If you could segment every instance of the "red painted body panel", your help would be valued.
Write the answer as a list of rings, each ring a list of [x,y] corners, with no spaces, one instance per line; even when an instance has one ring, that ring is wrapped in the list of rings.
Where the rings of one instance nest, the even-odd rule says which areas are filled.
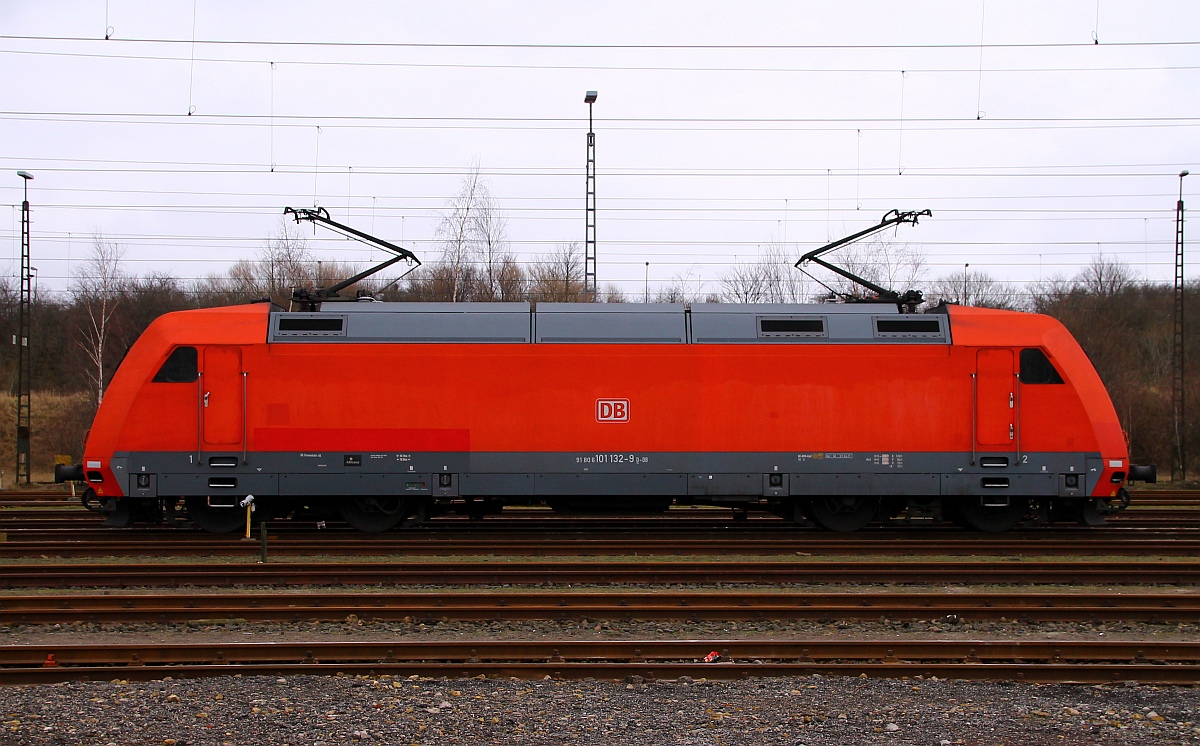
[[[114,451],[195,451],[202,436],[205,450],[241,450],[244,426],[249,451],[347,450],[517,452],[609,451],[687,452],[872,451],[970,452],[973,448],[972,422],[977,414],[987,451],[1096,452],[1127,467],[1127,453],[1116,414],[1094,368],[1061,323],[1040,315],[951,307],[952,344],[779,344],[721,345],[267,343],[267,305],[172,313],[155,322],[132,349],[111,384],[86,446],[86,459],[103,461],[105,495],[122,494],[107,467]],[[989,377],[978,414],[973,412],[973,372],[1013,370],[1020,347],[1043,348],[1067,385],[1019,385]],[[204,409],[196,385],[150,382],[175,345],[200,347],[202,372],[213,397]],[[595,415],[598,399],[628,399],[628,422],[600,422]],[[1107,471],[1096,494],[1112,495]],[[241,422],[241,384],[246,388],[246,423]],[[1017,436],[1010,446],[1006,436],[1011,423]],[[1009,409],[1008,392],[1020,399]]]
[[[88,436],[84,463],[99,461],[105,482],[91,485],[100,496],[125,494],[113,476],[109,462],[114,452],[152,448],[174,449],[176,444],[191,441],[182,449],[195,448],[198,436],[196,387],[183,385],[151,383],[151,379],[174,348],[182,344],[201,346],[227,344],[246,346],[264,344],[269,307],[265,303],[166,314],[153,322],[130,349],[112,378]],[[183,397],[185,388],[191,397]]]

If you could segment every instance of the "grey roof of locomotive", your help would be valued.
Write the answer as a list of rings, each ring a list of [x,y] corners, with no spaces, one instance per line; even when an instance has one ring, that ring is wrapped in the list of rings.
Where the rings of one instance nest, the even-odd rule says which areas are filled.
[[[949,344],[951,337],[947,313],[901,314],[893,304],[871,303],[849,304],[681,304],[499,303],[416,303],[344,302],[324,304],[318,312],[272,312],[268,341],[274,343],[304,342],[353,343],[718,344],[823,344],[904,343]]]

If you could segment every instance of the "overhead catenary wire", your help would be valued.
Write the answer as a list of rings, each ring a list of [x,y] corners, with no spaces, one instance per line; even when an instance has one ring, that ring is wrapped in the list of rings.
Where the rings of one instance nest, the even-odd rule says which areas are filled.
[[[1008,170],[1013,171],[1047,169],[1142,169],[1153,168],[1176,169],[1177,162],[1126,162],[1122,163],[1016,163],[989,165],[976,164],[957,166],[930,165],[912,168],[913,172],[952,172],[970,175],[975,172]],[[261,168],[261,163],[229,161],[198,161],[176,160],[50,157],[26,155],[0,155],[0,161],[44,164],[67,163],[102,164],[117,166],[166,166],[176,169],[182,166],[245,169]],[[519,171],[572,173],[578,169],[562,166],[525,166],[511,165],[487,167],[440,166],[432,164],[418,165],[397,165],[376,163],[373,168],[394,172],[410,170],[421,172],[434,171],[456,175],[463,175],[476,170],[484,176],[499,172]],[[785,173],[821,176],[832,172],[837,175],[847,176],[851,170],[844,168],[812,167],[804,168],[724,168],[674,167],[660,166],[658,170],[685,172]],[[886,167],[862,168],[858,165],[854,171],[855,175],[890,175],[891,169]],[[325,167],[332,171],[340,171],[349,165],[331,164]],[[308,168],[303,163],[282,164],[289,168]],[[635,167],[619,166],[612,167],[613,171],[635,170]],[[652,167],[636,168],[639,172]]]
[[[895,74],[895,68],[813,66],[809,67],[723,66],[710,65],[694,66],[572,64],[526,64],[443,62],[400,62],[389,60],[368,61],[356,60],[319,60],[275,58],[189,57],[160,55],[91,53],[33,50],[1,49],[0,55],[17,55],[139,61],[185,62],[193,59],[197,62],[216,64],[240,64],[257,66],[268,64],[313,67],[372,67],[489,70],[540,70],[553,71],[570,70],[648,72],[716,72],[806,74]],[[984,67],[983,71],[989,73],[1099,73],[1184,71],[1200,69],[1200,65],[1129,65],[1119,66],[1105,65],[1101,66],[1074,66]],[[977,67],[909,67],[909,72],[924,74],[977,74]]]
[[[822,177],[833,169],[762,170],[640,169],[611,168],[604,171],[607,178],[631,177],[642,178],[781,178],[792,179],[803,176]],[[1092,178],[1118,179],[1137,178],[1164,178],[1166,171],[1110,172],[1011,173],[945,172],[925,169],[902,174],[911,180],[922,178],[1027,179],[1069,179]],[[46,166],[38,170],[49,172],[72,173],[120,173],[141,174],[250,175],[263,173],[265,165],[260,167],[162,168],[137,167],[95,168],[62,167]],[[452,176],[462,176],[468,172],[461,170],[416,170],[360,168],[359,175]],[[510,170],[491,169],[486,172],[486,176],[577,178],[568,169]],[[343,174],[346,167],[321,166],[315,162],[312,167],[277,167],[273,173],[287,175],[312,174],[315,180],[321,174]],[[886,173],[869,174],[884,177]]]
[[[393,107],[391,96],[372,100],[369,106],[334,106],[321,94],[325,72],[365,85],[442,74],[463,80],[469,71],[529,71],[530,80],[551,81],[556,72],[578,70],[661,72],[663,81],[698,71],[727,72],[733,81],[871,86],[902,68],[916,74],[899,118],[806,118],[896,112],[892,95],[879,106],[734,106],[724,109],[626,108],[623,113],[746,114],[750,117],[614,118],[605,127],[638,142],[638,133],[713,133],[713,144],[762,135],[764,153],[793,133],[836,148],[840,140],[816,133],[850,132],[857,144],[845,153],[770,161],[742,158],[630,160],[607,176],[619,198],[609,194],[603,208],[627,239],[701,236],[711,230],[713,253],[778,237],[778,214],[795,223],[786,237],[801,238],[813,227],[814,206],[823,207],[825,232],[862,221],[866,212],[929,203],[952,230],[932,234],[1024,242],[996,252],[1030,252],[1045,237],[1090,239],[1087,252],[1123,250],[1096,235],[1126,240],[1130,221],[1141,220],[1140,242],[1162,222],[1160,173],[1177,174],[1181,163],[1158,163],[1153,150],[1111,149],[1075,164],[1053,144],[1077,136],[1099,144],[1107,132],[1181,141],[1200,124],[1185,100],[1162,96],[1149,106],[1122,105],[1126,98],[1095,98],[1078,106],[988,105],[996,115],[1035,115],[1034,119],[971,118],[969,98],[987,72],[990,102],[1000,87],[1049,84],[1059,73],[1081,90],[1101,82],[1133,86],[1167,70],[1177,80],[1191,80],[1196,42],[1186,27],[1161,23],[1133,39],[1133,25],[1100,48],[1087,39],[1089,19],[1068,18],[1068,25],[1027,27],[1004,36],[984,26],[948,36],[858,36],[852,44],[592,44],[554,43],[584,37],[524,34],[531,44],[461,44],[446,36],[379,44],[341,38],[333,24],[317,42],[301,27],[294,39],[267,39],[252,27],[197,27],[195,2],[190,35],[182,13],[168,34],[123,22],[126,40],[105,29],[110,39],[25,35],[14,33],[3,37],[0,61],[35,66],[113,70],[165,75],[178,103],[161,105],[149,97],[62,97],[47,104],[14,97],[0,123],[29,156],[49,153],[19,133],[104,133],[104,137],[162,139],[164,148],[126,149],[113,159],[41,161],[52,179],[38,185],[42,228],[60,227],[85,235],[90,224],[132,238],[131,253],[175,255],[174,239],[154,239],[158,234],[228,234],[203,251],[201,240],[179,242],[179,248],[209,257],[225,253],[251,259],[269,231],[279,204],[303,203],[309,177],[315,203],[346,206],[347,217],[365,221],[367,202],[382,235],[395,234],[395,217],[414,218],[408,234],[429,240],[462,169],[394,145],[389,130],[417,142],[504,140],[507,153],[520,153],[514,145],[577,130],[579,118],[554,117],[558,108],[489,106],[430,111],[429,99]],[[570,198],[556,198],[577,170],[508,158],[486,170],[519,251],[540,252],[574,219]],[[921,148],[944,132],[994,133],[985,143],[1028,133],[1033,145],[1002,166],[950,156],[933,164]],[[214,73],[243,76],[252,97],[233,89],[211,96]],[[479,112],[521,117],[348,117],[323,115],[456,114]],[[377,137],[370,160],[345,148],[340,139]],[[187,117],[177,112],[183,77],[201,109]],[[670,245],[615,244],[617,253],[675,251]],[[951,106],[926,107],[924,96],[953,90]],[[912,142],[880,159],[879,142],[896,143],[894,132]],[[319,147],[295,128],[325,128]],[[931,254],[955,247],[912,240]],[[984,225],[978,236],[961,228],[969,221]],[[825,177],[816,203],[812,175]],[[219,149],[189,146],[224,138]],[[304,107],[294,98],[304,75]],[[84,146],[69,154],[86,156],[98,151]],[[25,168],[30,158],[0,161]],[[974,153],[990,154],[981,136]],[[0,182],[0,200],[15,193]],[[1172,161],[1180,150],[1157,149]],[[257,144],[238,153],[239,141]],[[809,169],[777,168],[795,162]],[[960,240],[964,253],[978,250]]]
[[[460,122],[483,123],[552,123],[578,127],[582,119],[575,117],[530,116],[435,115],[415,115],[279,114],[231,113],[200,113],[185,120],[189,122],[208,120],[252,121],[268,127],[273,119],[295,122],[409,122],[456,123]],[[919,123],[975,122],[974,118],[959,116],[927,117],[905,117],[902,113],[898,116],[781,117],[612,117],[605,120],[606,126],[634,123],[697,124],[772,124],[881,123],[901,125]],[[988,118],[988,122],[1134,123],[1139,124],[1172,123],[1200,123],[1200,115],[1171,115],[1145,116],[1081,116],[1075,117],[1017,116]],[[179,114],[149,111],[135,112],[0,110],[0,117],[38,117],[47,116],[96,118],[100,120],[119,117],[139,118],[148,120],[181,118]]]
[[[208,46],[249,46],[315,48],[324,47],[397,49],[402,48],[447,49],[514,49],[559,50],[777,50],[785,51],[814,50],[976,49],[981,46],[991,49],[1040,49],[1093,48],[1092,42],[1050,41],[1041,42],[943,43],[830,44],[738,44],[622,43],[484,42],[373,42],[363,41],[248,39],[185,39],[162,37],[113,37],[110,42],[139,44],[184,45],[192,43]],[[1200,47],[1200,40],[1175,40],[1126,40],[1106,43],[1105,47]],[[22,41],[101,42],[106,40],[83,36],[0,34],[0,41]]]
[[[959,119],[960,125],[935,125],[908,120],[906,125],[911,131],[932,132],[979,132],[981,126],[990,132],[1072,130],[1076,131],[1099,130],[1189,128],[1200,127],[1200,118],[1182,118],[1157,121],[1122,121],[1099,119],[1094,123],[1072,122],[1053,124],[1053,120],[1032,124],[999,124],[1005,119],[977,120]],[[724,132],[733,133],[756,132],[848,132],[859,130],[874,132],[891,132],[899,130],[897,124],[884,120],[872,127],[867,120],[828,120],[824,123],[796,123],[764,122],[754,126],[725,124],[719,126],[641,125],[614,124],[606,129],[624,132]],[[0,120],[15,121],[104,124],[126,124],[160,127],[254,127],[305,128],[315,126],[307,122],[281,122],[238,120],[207,120],[202,116],[190,117],[167,114],[148,119],[121,119],[116,115],[93,119],[84,116],[44,114],[35,115],[0,112]],[[334,123],[326,122],[320,126],[332,129],[357,130],[476,130],[506,132],[539,132],[574,131],[578,125],[564,119],[562,124],[546,124],[512,123],[507,125],[466,121],[436,122],[389,121],[385,122],[341,121]],[[826,126],[835,121],[847,122],[842,126]]]
[[[938,194],[920,197],[922,201],[940,202],[987,201],[1028,201],[1041,203],[1045,201],[1135,199],[1155,200],[1175,196],[1175,192],[1092,192],[1061,191],[1056,193],[1032,193],[1014,194],[992,193],[960,194]],[[40,192],[65,192],[87,194],[113,194],[203,197],[207,196],[264,198],[273,197],[284,199],[295,196],[293,192],[241,192],[234,190],[133,189],[48,186],[40,188]],[[716,197],[674,197],[662,195],[630,193],[624,196],[611,196],[605,203],[629,202],[648,210],[657,210],[659,205],[691,202],[732,204],[759,203],[778,206],[781,198],[724,196]],[[502,209],[513,209],[513,205],[524,203],[574,203],[578,201],[570,197],[529,194],[513,194],[496,198]],[[410,194],[392,199],[403,202],[405,206],[397,209],[419,209],[414,203],[429,202],[425,209],[436,210],[444,208],[448,194]],[[818,197],[788,197],[791,202],[816,202]],[[0,190],[13,190],[12,186],[0,185]],[[875,202],[888,202],[886,198],[875,198]],[[392,209],[385,205],[383,209]]]

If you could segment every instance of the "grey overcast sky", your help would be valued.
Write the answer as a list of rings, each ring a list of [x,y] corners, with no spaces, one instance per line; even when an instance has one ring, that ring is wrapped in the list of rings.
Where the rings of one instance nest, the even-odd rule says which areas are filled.
[[[477,163],[506,215],[512,248],[524,262],[584,236],[585,90],[596,90],[599,280],[640,296],[649,261],[650,289],[678,278],[711,291],[732,262],[755,258],[768,243],[784,243],[793,255],[874,223],[889,209],[931,209],[934,215],[895,237],[924,252],[930,279],[970,266],[1016,284],[1072,273],[1098,255],[1125,261],[1147,278],[1168,282],[1173,274],[1174,213],[1182,168],[1200,172],[1200,7],[1194,0],[925,0],[874,2],[667,2],[265,2],[221,0],[11,0],[0,4],[0,200],[0,275],[19,272],[21,169],[32,172],[33,256],[41,292],[63,292],[97,231],[125,246],[128,270],[196,278],[256,254],[287,206],[323,206],[340,219],[434,259],[438,212],[459,187],[464,171]],[[357,244],[318,232],[312,244],[323,259],[365,262],[371,255]],[[1200,173],[1183,180],[1185,202],[1200,208]]]

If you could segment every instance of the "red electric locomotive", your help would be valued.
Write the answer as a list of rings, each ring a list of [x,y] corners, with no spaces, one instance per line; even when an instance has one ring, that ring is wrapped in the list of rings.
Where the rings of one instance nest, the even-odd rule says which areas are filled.
[[[299,509],[336,512],[362,531],[383,531],[451,508],[478,515],[514,503],[545,502],[558,509],[665,509],[674,503],[764,507],[790,518],[843,532],[898,515],[950,518],[982,530],[1006,530],[1025,520],[1089,520],[1128,504],[1127,479],[1153,480],[1153,467],[1131,466],[1119,421],[1103,385],[1082,349],[1061,324],[1047,316],[946,305],[918,315],[895,303],[772,305],[681,304],[319,303],[310,300],[297,312],[264,303],[166,314],[145,330],[115,374],[93,424],[82,464],[60,470],[58,477],[86,481],[85,502],[111,512],[110,522],[175,519],[182,502],[191,521],[209,531],[232,531],[243,525],[245,500],[252,494],[258,517],[284,517]]]

